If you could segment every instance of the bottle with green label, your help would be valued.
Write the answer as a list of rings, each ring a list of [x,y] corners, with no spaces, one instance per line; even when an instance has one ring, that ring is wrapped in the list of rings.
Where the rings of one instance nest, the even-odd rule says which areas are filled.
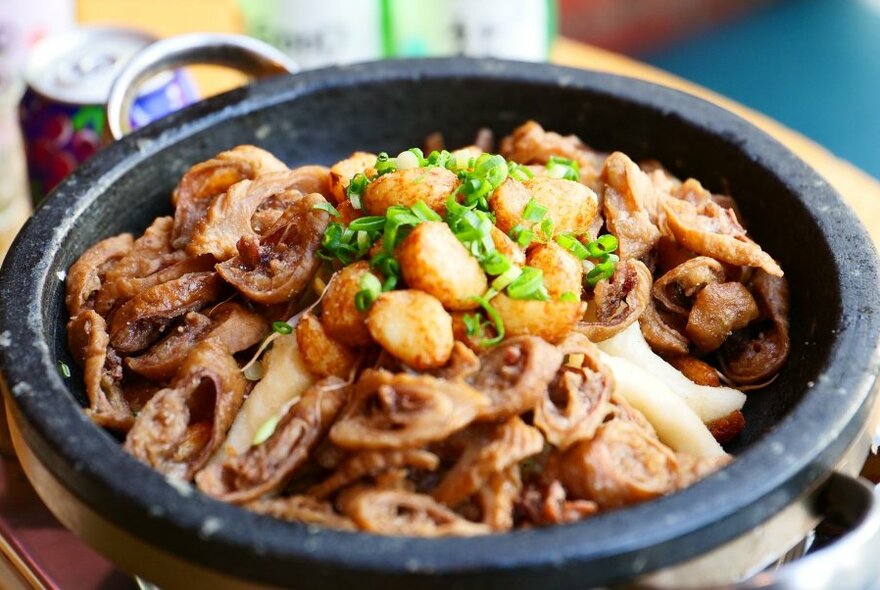
[[[462,55],[477,57],[494,57],[530,61],[542,61],[547,59],[551,44],[557,33],[557,0],[384,0],[384,27],[385,55],[403,57]]]

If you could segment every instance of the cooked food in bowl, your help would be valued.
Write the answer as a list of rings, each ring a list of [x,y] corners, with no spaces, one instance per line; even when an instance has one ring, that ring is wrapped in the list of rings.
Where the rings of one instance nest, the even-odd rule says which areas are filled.
[[[204,494],[276,517],[330,527],[397,535],[474,535],[577,520],[599,512],[649,500],[689,485],[731,460],[721,446],[742,432],[744,392],[772,381],[788,356],[788,292],[781,267],[747,235],[732,197],[712,194],[695,179],[679,180],[655,162],[634,162],[623,153],[599,154],[573,136],[564,137],[529,121],[503,139],[494,155],[491,134],[481,131],[475,145],[449,152],[438,135],[394,157],[358,152],[328,168],[308,165],[292,169],[258,147],[240,146],[190,168],[172,194],[173,216],[157,218],[139,239],[127,233],[105,239],[85,252],[67,273],[68,338],[73,356],[80,362],[93,421],[124,436],[124,449],[171,479],[193,482]]]

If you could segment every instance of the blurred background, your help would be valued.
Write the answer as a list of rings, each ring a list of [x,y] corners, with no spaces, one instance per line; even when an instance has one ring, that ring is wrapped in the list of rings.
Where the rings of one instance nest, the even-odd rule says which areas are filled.
[[[716,91],[784,123],[870,173],[880,177],[880,152],[875,145],[880,132],[880,0],[0,0],[0,235],[28,214],[15,197],[30,192],[36,201],[103,143],[103,103],[116,63],[155,38],[193,31],[241,32],[269,42],[290,55],[303,68],[394,57],[462,54],[539,61],[554,58],[565,38],[634,57]],[[154,81],[147,97],[137,105],[133,123],[140,124],[202,97],[239,85],[244,79],[232,72],[203,67]],[[135,28],[141,34],[83,32],[77,28],[92,25]],[[22,153],[27,155],[28,179]]]

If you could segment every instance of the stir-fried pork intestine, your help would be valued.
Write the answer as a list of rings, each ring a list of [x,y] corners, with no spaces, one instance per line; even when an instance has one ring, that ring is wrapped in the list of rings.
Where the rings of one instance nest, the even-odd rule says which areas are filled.
[[[89,406],[86,410],[87,415],[99,425],[116,430],[124,431],[130,428],[134,420],[132,412],[120,386],[122,375],[121,359],[111,347],[104,319],[94,311],[87,310],[82,312],[70,321],[67,326],[69,346],[76,360],[83,368],[86,390],[89,400]]]
[[[259,234],[254,230],[252,219],[261,205],[273,197],[283,199],[285,204],[291,204],[306,194],[319,193],[327,186],[328,169],[316,166],[306,166],[292,170],[265,175],[253,181],[245,180],[235,185],[214,200],[199,223],[195,227],[186,250],[193,255],[212,254],[218,261],[224,261],[238,254],[237,243],[244,238],[255,239]],[[280,211],[274,216],[276,221],[284,211]]]
[[[271,516],[279,519],[323,526],[335,529],[352,531],[358,529],[352,520],[337,513],[331,503],[306,495],[295,495],[293,496],[258,499],[243,506],[247,509],[257,513]]]
[[[327,202],[320,194],[314,193],[305,196],[294,203],[265,235],[258,238],[244,236],[238,243],[238,255],[218,265],[216,270],[224,279],[252,301],[267,304],[289,301],[304,289],[317,269],[320,262],[316,254],[329,218],[328,213],[314,206]]]
[[[653,298],[649,298],[648,305],[639,317],[639,325],[644,338],[654,352],[664,356],[688,354],[690,341],[679,331],[668,323],[656,306]]]
[[[635,163],[623,153],[600,154],[574,136],[561,136],[529,120],[500,142],[502,155],[492,153],[492,132],[481,129],[474,144],[447,152],[438,134],[424,153],[414,149],[396,155],[356,152],[332,165],[291,168],[254,146],[238,146],[188,170],[173,193],[174,217],[158,217],[139,237],[123,234],[107,238],[83,253],[66,274],[67,338],[72,357],[82,369],[89,419],[126,437],[123,449],[169,477],[190,481],[205,494],[272,517],[350,531],[419,536],[477,535],[574,521],[681,489],[730,461],[722,446],[745,431],[744,393],[720,384],[734,382],[752,390],[772,381],[789,355],[788,288],[778,264],[747,235],[733,197],[714,194],[693,179],[678,179],[656,162]]]
[[[619,507],[645,501],[673,490],[676,485],[676,471],[678,466],[675,454],[657,441],[629,423],[613,419],[600,427],[594,438],[582,442],[569,449],[547,468],[557,476],[564,487],[575,498],[593,501],[602,509]]]
[[[737,220],[733,210],[722,208],[711,200],[699,207],[687,201],[676,199],[665,199],[662,206],[666,217],[666,224],[677,242],[694,252],[732,265],[758,267],[775,276],[782,276],[782,270],[773,258],[763,251],[760,246],[747,237],[745,231]]]
[[[173,377],[177,369],[190,351],[199,341],[210,338],[222,343],[230,353],[234,354],[257,344],[267,331],[267,323],[261,316],[244,308],[238,304],[229,302],[222,304],[209,311],[207,316],[197,312],[191,312],[185,315],[182,324],[170,331],[169,335],[142,355],[135,357],[129,357],[126,361],[126,366],[143,376],[156,381],[163,381]]]
[[[214,261],[211,256],[189,257],[182,252],[178,251],[171,254],[162,256],[162,268],[151,274],[144,276],[121,277],[109,282],[102,287],[95,300],[95,310],[109,317],[115,309],[137,295],[151,288],[182,277],[191,273],[213,271]]]
[[[563,353],[557,348],[536,337],[524,336],[507,340],[480,357],[480,368],[469,381],[472,386],[487,396],[490,403],[480,409],[480,417],[484,419],[493,419],[516,415],[536,407],[563,360]]]
[[[751,325],[735,333],[726,340],[720,351],[721,367],[725,375],[735,383],[750,384],[760,383],[768,380],[779,371],[789,356],[790,346],[788,314],[789,308],[789,291],[787,281],[783,278],[774,276],[759,270],[750,282],[751,291],[756,298],[762,317],[755,325]]]
[[[746,287],[738,282],[711,284],[702,289],[697,295],[689,315],[685,332],[700,351],[709,352],[716,350],[736,330],[743,328],[759,316],[757,305]]]
[[[660,236],[660,232],[655,224],[657,217],[657,198],[649,178],[625,155],[618,151],[609,156],[602,171],[602,179],[605,184],[603,199],[603,209],[606,224],[610,233],[616,236],[620,244],[619,250],[621,259],[638,259],[644,257],[656,244]]]
[[[488,480],[493,473],[498,473],[533,455],[540,453],[543,447],[544,441],[540,431],[525,424],[519,417],[514,417],[499,425],[478,434],[465,449],[460,458],[440,482],[433,493],[434,498],[448,506],[453,507],[479,490]]]
[[[222,282],[215,272],[194,272],[155,286],[140,293],[128,301],[114,314],[110,323],[110,337],[112,346],[120,352],[132,353],[144,349],[157,339],[172,320],[189,312],[201,309],[209,303],[218,299],[222,290]]]
[[[723,267],[717,260],[704,256],[699,256],[686,261],[666,273],[655,281],[652,290],[653,295],[668,311],[682,315],[687,315],[693,304],[693,299],[699,291],[710,284],[721,283],[725,281],[725,271]]]
[[[455,535],[462,536],[470,536],[490,533],[491,529],[488,525],[472,522],[467,520],[429,496],[401,490],[389,490],[362,488],[355,487],[344,492],[339,501],[343,513],[353,519],[360,528],[370,532],[393,535],[435,537]]]
[[[594,189],[599,185],[598,172],[602,164],[603,155],[590,149],[575,135],[563,136],[554,132],[547,132],[536,121],[528,121],[515,129],[512,135],[502,139],[499,146],[500,152],[505,158],[521,164],[545,164],[554,156],[570,159],[578,162],[580,169],[580,181]]]
[[[498,532],[509,530],[514,527],[514,511],[518,500],[522,492],[523,488],[519,465],[514,464],[500,472],[490,474],[486,484],[478,490],[476,496],[482,512],[482,521],[491,527],[493,531]]]
[[[243,454],[230,457],[221,463],[211,465],[195,476],[198,487],[207,494],[227,501],[239,503],[250,501],[281,488],[301,465],[305,463],[316,446],[321,441],[344,404],[347,394],[345,383],[337,377],[327,377],[305,391],[301,397],[280,420],[268,440],[253,447]]]
[[[390,373],[383,370],[366,370],[355,385],[348,408],[332,428],[329,436],[335,445],[351,449],[414,448],[430,442],[441,440],[469,423],[488,406],[487,397],[465,383],[454,383],[432,377]]]
[[[242,145],[221,153],[212,159],[193,166],[182,178],[172,194],[172,203],[175,207],[173,234],[173,243],[176,248],[184,248],[188,244],[193,230],[215,198],[224,193],[233,185],[245,179],[252,179],[268,173],[286,171],[287,167],[270,153],[254,146]]]
[[[526,489],[522,496],[520,505],[529,522],[538,525],[559,524],[573,522],[594,514],[599,511],[599,506],[593,501],[580,499],[572,500],[567,498],[567,493],[559,480],[555,480],[544,486],[533,486]]]
[[[568,355],[569,361],[561,366],[554,380],[547,389],[546,394],[534,410],[534,423],[544,434],[549,443],[563,450],[580,440],[592,438],[596,430],[611,409],[609,403],[614,384],[612,373],[599,361],[599,351],[594,344],[580,334],[573,334],[559,346]]]
[[[123,278],[137,278],[147,276],[156,272],[163,268],[181,260],[186,254],[174,251],[171,244],[171,234],[173,222],[172,217],[159,217],[145,230],[143,235],[135,240],[126,254],[107,270],[104,282],[110,283]]]
[[[644,264],[636,260],[627,260],[618,264],[611,279],[599,283],[594,290],[594,300],[587,313],[590,317],[579,322],[574,329],[596,343],[605,340],[618,334],[638,320],[650,302],[651,274]]]
[[[188,480],[205,464],[212,453],[222,442],[244,399],[246,383],[232,355],[219,343],[209,340],[199,344],[190,352],[169,388],[157,392],[140,412],[125,441],[126,450],[143,462],[168,475]]]
[[[67,274],[66,287],[66,297],[65,301],[70,317],[75,317],[85,308],[101,288],[103,278],[109,267],[113,266],[131,250],[134,237],[130,234],[122,234],[101,241],[84,252],[70,268]]]
[[[437,456],[430,452],[418,449],[394,449],[379,451],[365,451],[352,455],[342,462],[332,475],[309,489],[308,493],[312,496],[321,499],[366,477],[376,477],[385,472],[402,467],[406,467],[429,471],[435,471],[440,463]]]

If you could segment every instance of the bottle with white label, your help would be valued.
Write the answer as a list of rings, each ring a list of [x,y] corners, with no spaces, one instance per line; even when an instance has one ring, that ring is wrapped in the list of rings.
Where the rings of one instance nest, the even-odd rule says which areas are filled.
[[[542,61],[547,59],[550,45],[556,34],[556,0],[385,0],[386,46],[390,55],[403,57],[457,55],[477,57],[493,57],[527,61]]]
[[[374,60],[383,57],[383,45],[382,0],[329,0],[318,2],[311,0],[239,0],[245,33],[274,45],[292,57],[301,68],[309,68]]]

